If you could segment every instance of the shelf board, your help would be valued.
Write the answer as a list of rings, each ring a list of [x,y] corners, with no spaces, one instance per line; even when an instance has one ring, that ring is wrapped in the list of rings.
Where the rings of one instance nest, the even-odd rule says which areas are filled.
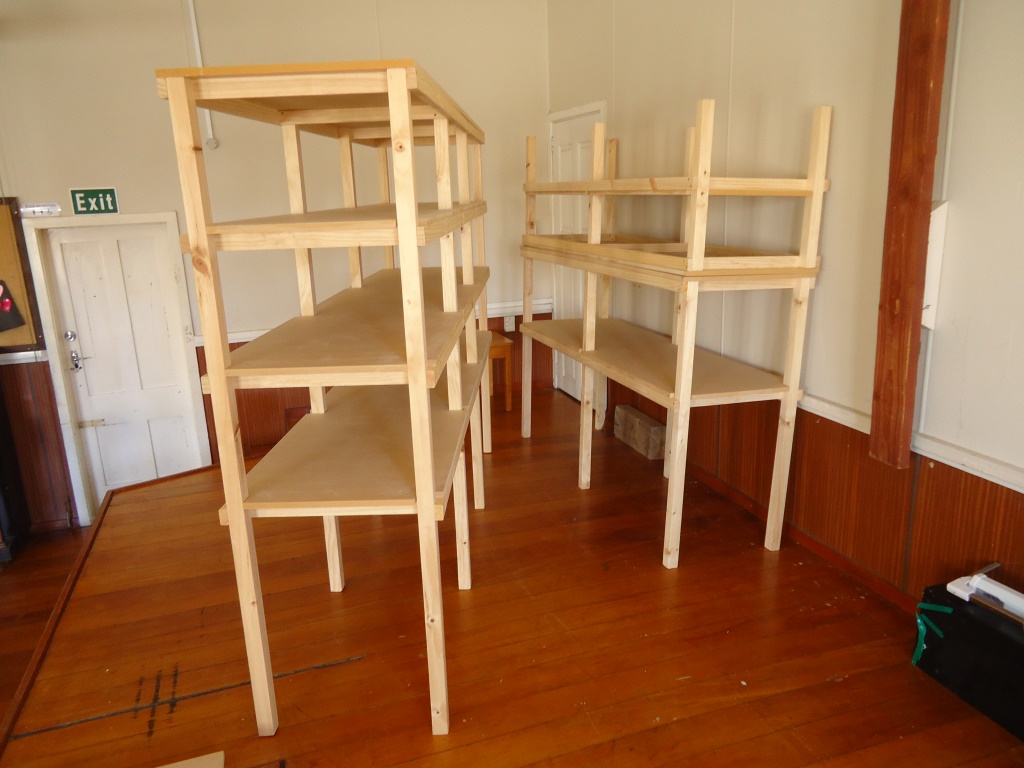
[[[297,214],[287,214],[243,220],[213,223],[207,227],[213,249],[222,251],[369,246],[394,246],[398,244],[396,212],[394,204],[377,204],[348,208],[340,208]],[[486,214],[486,202],[475,201],[455,205],[450,209],[439,209],[436,203],[422,203],[418,205],[417,242],[423,246]]]
[[[610,238],[600,244],[590,244],[578,235],[523,235],[521,249],[524,257],[555,263],[668,289],[687,281],[716,281],[719,289],[728,290],[728,280],[734,280],[739,289],[751,289],[753,280],[793,280],[815,276],[818,271],[817,265],[809,267],[802,264],[800,254],[777,251],[767,251],[707,245],[702,269],[693,269],[685,253],[685,246],[644,242],[632,243],[626,238]]]
[[[408,388],[401,386],[334,387],[326,396],[326,413],[305,415],[247,475],[248,495],[242,506],[256,517],[380,514],[415,514],[414,475]],[[450,411],[447,401],[447,387],[439,386],[430,392],[435,514],[442,519],[474,404],[479,396],[479,385],[486,366],[489,333],[479,333],[483,362],[463,365],[463,408]]]
[[[525,335],[573,358],[659,404],[671,408],[676,401],[675,378],[677,347],[668,336],[621,320],[598,319],[595,351],[583,352],[583,322],[579,319],[534,321],[522,324],[521,330]],[[779,399],[787,390],[780,375],[726,357],[696,346],[691,398],[691,407]]]
[[[295,317],[231,352],[231,361],[226,374],[240,388],[257,388],[299,386],[326,386],[407,383],[405,333],[402,309],[401,271],[384,269],[366,278],[362,287],[347,289],[318,304],[316,315]],[[449,313],[442,310],[441,268],[422,268],[428,385],[434,387],[463,329],[470,321],[489,274],[486,267],[476,267],[473,274],[477,282],[471,285],[458,284],[458,311]],[[460,268],[456,278],[462,280]]]
[[[198,107],[277,125],[288,123],[313,126],[319,132],[337,136],[342,130],[371,124],[388,125],[387,70],[399,68],[406,70],[414,122],[431,123],[435,116],[443,116],[466,133],[473,143],[484,143],[484,132],[415,60],[393,60],[167,69],[157,70],[157,91],[160,98],[168,98],[168,79],[182,78],[190,83]]]

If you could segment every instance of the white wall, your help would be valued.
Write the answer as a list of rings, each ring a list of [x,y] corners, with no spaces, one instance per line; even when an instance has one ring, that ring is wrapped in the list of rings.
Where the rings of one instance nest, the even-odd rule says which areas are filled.
[[[682,164],[682,134],[698,97],[716,99],[715,174],[800,174],[804,168],[811,108],[818,103],[835,107],[821,248],[823,268],[812,301],[804,382],[806,407],[863,429],[870,406],[900,3],[895,0],[566,0],[291,0],[195,0],[206,64],[397,57],[417,58],[484,128],[488,256],[492,266],[491,302],[514,302],[522,297],[518,242],[523,226],[523,140],[527,134],[546,136],[548,112],[602,99],[608,101],[611,135],[619,137],[622,175],[678,173]],[[1024,382],[1021,217],[1022,142],[1024,5],[1017,0],[966,2],[949,137],[947,251],[917,450],[1024,488]],[[0,11],[0,187],[25,202],[57,201],[68,210],[70,187],[116,186],[124,212],[181,211],[167,105],[155,96],[154,69],[192,64],[185,0],[3,0]],[[214,116],[219,147],[208,156],[217,213],[247,215],[286,207],[281,164],[251,160],[280,151],[277,132]],[[779,296],[709,296],[701,300],[699,341],[764,365],[778,366],[783,320]],[[290,255],[261,253],[226,256],[230,327],[236,331],[265,328],[296,311],[296,291]],[[715,200],[710,235],[729,244],[793,245],[799,214],[791,202]],[[317,205],[335,205],[339,198],[333,145],[310,140],[306,150],[317,161],[310,175],[310,200]],[[624,220],[653,233],[677,233],[678,209],[663,200],[621,206]],[[655,294],[623,288],[615,296],[620,311],[655,326],[667,323],[668,302]],[[345,284],[345,271],[329,253],[317,256],[317,278],[331,289]],[[537,296],[551,286],[542,274]]]
[[[191,33],[185,0],[151,0],[127,3],[116,0],[5,0],[0,7],[0,105],[0,177],[5,195],[16,195],[24,202],[55,201],[69,213],[69,187],[116,186],[122,213],[176,211],[184,228],[167,104],[156,97],[155,69],[191,65]],[[522,137],[544,129],[547,104],[546,3],[542,0],[507,3],[500,0],[375,0],[195,0],[204,65],[391,58],[416,58],[484,129],[487,137],[484,153],[487,249],[492,272],[489,300],[498,302],[522,299],[518,243],[523,227]],[[216,114],[212,119],[219,147],[206,153],[215,217],[234,218],[288,210],[279,131]],[[279,252],[228,254],[222,257],[229,329],[236,331],[265,329],[298,312],[292,255]],[[336,144],[313,137],[303,143],[310,160],[309,200],[316,208],[341,204]],[[318,284],[326,294],[347,284],[347,269],[336,253],[315,254]],[[359,179],[369,179],[370,196],[376,196],[375,174],[368,152]]]
[[[1020,300],[1024,277],[1024,148],[1021,127],[1024,122],[1024,5],[1016,0],[987,0],[962,4],[961,30],[950,113],[949,147],[945,196],[949,203],[945,253],[928,376],[923,385],[923,406],[919,438],[929,452],[942,456],[945,448],[960,448],[963,463],[988,465],[991,475],[1020,479],[1010,485],[1024,486],[1024,435],[1024,301]]]
[[[804,384],[811,395],[861,413],[870,410],[875,333],[900,4],[885,0],[785,0],[706,3],[699,0],[607,0],[597,5],[575,0],[550,0],[549,37],[553,106],[563,108],[588,99],[607,98],[610,107],[609,134],[619,138],[620,176],[674,175],[683,172],[683,131],[694,122],[694,104],[702,97],[716,100],[712,172],[721,175],[802,175],[806,168],[811,112],[816,104],[834,106],[829,172],[833,184],[826,200],[821,247],[824,265],[813,297]],[[699,317],[698,342],[766,367],[781,368],[787,298],[778,292],[702,296]],[[718,198],[711,202],[709,240],[734,245],[796,248],[801,208],[792,201],[752,201]],[[670,236],[678,234],[680,203],[660,198],[621,204],[623,228]],[[664,292],[623,287],[616,292],[616,312],[651,326],[667,329],[672,306]],[[591,28],[602,41],[610,28],[611,40],[599,53],[607,58],[588,80],[579,62],[592,63]],[[596,17],[591,27],[579,23],[588,13]]]

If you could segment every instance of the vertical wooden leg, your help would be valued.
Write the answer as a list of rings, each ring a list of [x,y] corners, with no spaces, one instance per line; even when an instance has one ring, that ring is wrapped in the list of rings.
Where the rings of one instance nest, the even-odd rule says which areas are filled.
[[[488,376],[487,376],[490,386],[493,392],[493,358],[490,358],[488,362]]]
[[[505,389],[504,393],[505,401],[505,408],[506,412],[512,411],[512,374],[511,347],[507,347],[504,359],[504,369]]]
[[[671,454],[668,478],[669,482],[663,554],[663,565],[667,568],[674,568],[678,566],[684,493],[689,421],[691,404],[697,306],[699,285],[694,282],[687,284],[678,295],[673,336],[677,339],[677,355],[675,376],[676,404],[670,410],[666,433],[672,437],[667,440],[666,452]]]
[[[593,417],[594,371],[583,364],[582,369],[580,415],[579,483],[579,489],[589,489],[591,481],[591,459],[593,439]]]
[[[780,548],[794,435],[796,410],[797,406],[811,279],[803,279],[794,285],[787,344],[787,356],[782,378],[788,389],[781,402],[771,489],[765,540],[765,547],[773,552]]]
[[[532,405],[532,356],[533,349],[532,338],[523,335],[523,349],[521,405],[522,409],[521,420],[521,436],[528,439],[531,435]]]
[[[688,440],[689,402],[669,410],[669,421],[671,426],[667,431],[671,431],[671,452],[672,458],[668,476],[669,482],[666,512],[665,535],[663,557],[663,565],[667,568],[674,568],[678,567],[681,532],[682,509],[685,485],[685,462]]]
[[[262,596],[251,517],[241,509],[228,510],[228,521],[241,614],[258,732],[262,736],[274,735],[278,727],[278,717]]]
[[[674,420],[670,411],[668,412],[666,426],[666,435],[664,456],[663,463],[663,476],[669,479],[671,472],[672,452],[674,428]]]
[[[483,457],[481,433],[481,415],[482,409],[479,399],[474,404],[470,421],[471,455],[473,478],[474,509],[483,509],[485,505],[485,497],[483,467]]]
[[[339,592],[344,589],[345,583],[340,534],[340,519],[335,516],[324,516],[323,522],[325,537],[327,562],[330,588],[331,592]]]
[[[485,375],[481,381],[480,405],[483,439],[483,453],[491,453],[492,449],[491,422],[491,391],[489,378]]]
[[[472,585],[469,534],[468,504],[465,451],[461,451],[453,482],[454,498],[455,525],[457,548],[458,583],[461,590],[469,590]]]
[[[440,560],[438,542],[438,527],[431,508],[430,514],[418,513],[419,538],[423,595],[432,733],[436,735],[448,734],[449,729],[449,714],[447,688],[444,624],[440,574]]]
[[[769,550],[776,551],[780,548],[795,427],[795,419],[797,403],[795,394],[789,393],[781,402],[770,498],[764,547]]]
[[[595,383],[594,408],[595,414],[594,429],[601,430],[604,428],[607,410],[607,390],[608,392],[607,378],[603,375],[599,374],[595,374]]]

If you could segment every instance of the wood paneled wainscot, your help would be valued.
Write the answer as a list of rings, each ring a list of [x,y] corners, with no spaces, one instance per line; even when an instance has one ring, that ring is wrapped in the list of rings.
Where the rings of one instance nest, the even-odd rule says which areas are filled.
[[[28,533],[34,533],[69,528],[78,524],[55,398],[48,365],[45,361],[0,365],[0,387],[3,393],[2,407],[6,407],[28,518]]]

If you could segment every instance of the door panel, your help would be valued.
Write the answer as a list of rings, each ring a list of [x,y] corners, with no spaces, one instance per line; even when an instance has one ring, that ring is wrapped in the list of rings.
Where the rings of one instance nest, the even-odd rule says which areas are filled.
[[[75,367],[71,356],[77,354],[79,367],[69,374],[80,428],[97,504],[110,489],[195,468],[203,464],[202,441],[196,425],[192,368],[187,364],[189,321],[181,316],[181,274],[166,246],[166,226],[144,225],[60,228],[48,232],[58,323],[64,349],[50,351],[63,356],[70,369]]]

